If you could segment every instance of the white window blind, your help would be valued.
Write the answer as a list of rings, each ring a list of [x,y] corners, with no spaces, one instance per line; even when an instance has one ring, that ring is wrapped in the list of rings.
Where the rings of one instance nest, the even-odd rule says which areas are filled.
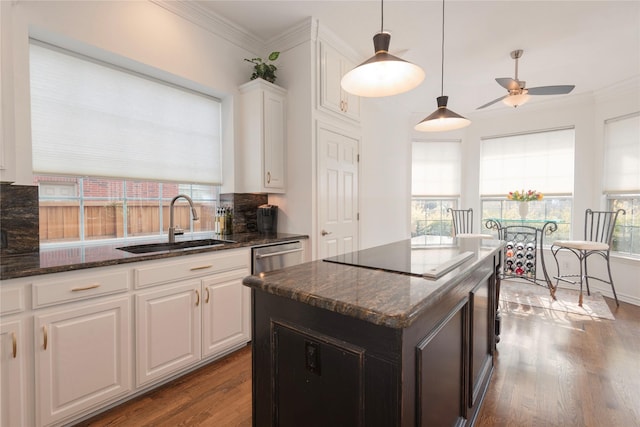
[[[461,142],[414,142],[412,157],[412,196],[459,196],[461,185]]]
[[[481,151],[480,190],[482,197],[505,196],[509,191],[520,190],[536,190],[545,194],[568,195],[573,194],[574,170],[574,129],[565,129],[482,139]]]
[[[640,112],[620,118],[605,121],[605,143],[604,192],[608,194],[640,193]]]
[[[35,173],[126,178],[134,180],[159,180],[167,182],[221,184],[221,106],[219,100],[101,63],[32,41],[30,48],[30,62],[33,168]]]

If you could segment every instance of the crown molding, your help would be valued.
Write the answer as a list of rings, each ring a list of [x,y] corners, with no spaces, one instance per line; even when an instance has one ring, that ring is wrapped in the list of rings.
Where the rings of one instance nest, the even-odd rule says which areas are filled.
[[[621,96],[636,96],[640,101],[640,75],[638,75],[598,90],[593,93],[597,101],[602,101],[617,98]]]
[[[218,36],[245,50],[258,54],[266,50],[266,44],[260,38],[223,17],[203,7],[196,2],[184,0],[171,1],[167,0],[149,0],[150,2],[167,10],[187,20],[209,32]]]
[[[266,42],[266,51],[285,51],[293,48],[301,44],[315,39],[314,35],[317,30],[318,22],[316,18],[310,17],[305,19],[285,32],[273,38]]]

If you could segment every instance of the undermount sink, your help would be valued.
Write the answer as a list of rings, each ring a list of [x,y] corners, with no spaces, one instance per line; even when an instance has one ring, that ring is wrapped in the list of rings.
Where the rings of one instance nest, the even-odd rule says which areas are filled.
[[[207,239],[202,239],[200,240],[194,240],[169,243],[168,242],[147,244],[135,245],[115,248],[120,250],[136,254],[158,252],[178,250],[194,249],[199,248],[219,246],[236,242],[229,240]]]

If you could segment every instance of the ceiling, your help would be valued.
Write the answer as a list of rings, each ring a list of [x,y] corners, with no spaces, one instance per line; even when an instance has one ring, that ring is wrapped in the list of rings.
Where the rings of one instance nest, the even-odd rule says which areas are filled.
[[[575,96],[599,90],[640,76],[640,1],[516,1],[448,0],[445,4],[445,47],[444,94],[449,96],[449,108],[463,115],[473,114],[477,107],[507,93],[495,81],[495,77],[514,77],[514,62],[509,55],[512,50],[523,49],[524,54],[519,63],[519,79],[527,81],[527,87],[572,84],[577,86],[570,95],[534,96],[528,105],[563,96]],[[381,2],[372,0],[350,1],[250,1],[234,0],[230,1],[201,1],[200,5],[234,23],[260,39],[269,41],[310,17],[314,17],[356,50],[362,61],[373,55],[372,37],[381,28]],[[408,111],[427,114],[436,109],[435,97],[440,96],[442,1],[416,1],[386,0],[384,4],[384,29],[392,33],[390,52],[419,65],[425,70],[427,77],[420,86],[407,94],[396,95]],[[498,102],[487,110],[510,108]]]

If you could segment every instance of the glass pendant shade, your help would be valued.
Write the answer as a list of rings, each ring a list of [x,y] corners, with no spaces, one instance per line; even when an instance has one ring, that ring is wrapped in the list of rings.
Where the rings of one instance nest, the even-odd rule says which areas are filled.
[[[420,67],[410,62],[403,60],[388,53],[390,41],[390,33],[382,32],[375,35],[373,39],[375,51],[375,55],[344,75],[341,81],[341,85],[344,90],[355,95],[365,97],[381,97],[394,95],[406,92],[418,86],[425,79],[425,73]]]
[[[413,128],[418,131],[429,132],[448,131],[463,128],[470,125],[471,121],[461,116],[447,108],[448,96],[441,96],[437,98],[438,109],[424,119]]]
[[[520,94],[513,94],[509,95],[503,99],[503,103],[509,106],[516,107],[517,107],[525,103],[530,99],[530,94],[529,96],[526,89]]]

